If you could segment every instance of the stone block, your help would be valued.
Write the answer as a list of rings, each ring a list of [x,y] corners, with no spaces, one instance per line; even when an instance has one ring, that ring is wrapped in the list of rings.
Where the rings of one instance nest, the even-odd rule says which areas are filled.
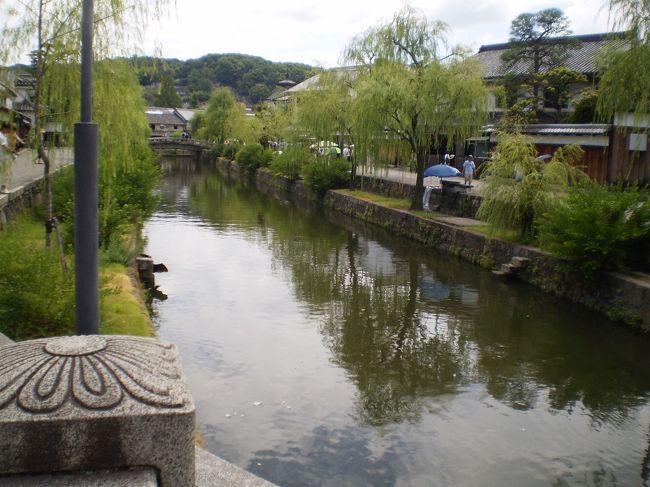
[[[150,468],[135,468],[123,470],[104,470],[100,471],[34,475],[22,475],[7,477],[0,477],[0,487],[116,487],[158,487],[156,471]]]
[[[157,470],[161,486],[189,487],[194,485],[194,453],[193,434],[195,409],[186,385],[176,346],[153,339],[124,336],[77,336],[26,341],[0,348],[0,475],[83,471],[148,466]]]

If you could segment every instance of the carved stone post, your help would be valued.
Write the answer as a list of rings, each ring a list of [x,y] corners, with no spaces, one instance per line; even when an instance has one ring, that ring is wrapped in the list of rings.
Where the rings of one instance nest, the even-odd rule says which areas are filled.
[[[185,383],[177,350],[174,345],[147,338],[93,335],[33,340],[0,347],[0,475],[33,474],[51,472],[91,471],[142,466],[152,467],[157,471],[161,486],[194,487],[194,405]]]

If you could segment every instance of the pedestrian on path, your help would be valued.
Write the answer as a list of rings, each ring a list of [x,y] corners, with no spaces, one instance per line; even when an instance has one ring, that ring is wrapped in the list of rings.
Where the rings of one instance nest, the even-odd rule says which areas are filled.
[[[470,154],[463,164],[463,170],[464,180],[466,185],[471,186],[475,169],[474,157]]]
[[[10,145],[8,137],[9,131],[9,125],[3,122],[0,133],[0,176],[4,178],[6,173],[13,158],[13,151]],[[7,186],[3,182],[0,186],[0,194],[8,194]]]

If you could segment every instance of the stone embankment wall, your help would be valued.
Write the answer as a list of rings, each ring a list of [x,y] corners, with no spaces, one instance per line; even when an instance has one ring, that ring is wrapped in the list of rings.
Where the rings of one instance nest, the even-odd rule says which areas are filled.
[[[0,230],[9,221],[26,209],[34,207],[40,204],[40,194],[41,186],[40,181],[33,181],[13,190],[8,194],[0,194]]]
[[[15,160],[5,162],[5,168],[0,163],[0,182],[8,187],[8,194],[0,194],[0,230],[9,221],[26,209],[40,205],[40,195],[42,187],[43,173],[43,165],[35,164],[36,155],[32,149],[25,149],[19,152]],[[70,148],[54,148],[49,150],[50,164],[50,174],[53,175],[62,168],[73,163],[74,154]]]
[[[640,326],[650,331],[650,282],[645,275],[626,275],[615,273],[606,273],[587,281],[579,279],[573,274],[562,270],[562,261],[538,249],[487,236],[464,228],[417,216],[408,212],[381,206],[330,190],[325,196],[324,205],[336,211],[380,226],[391,232],[448,252],[469,262],[490,269],[497,269],[502,265],[510,263],[513,258],[523,258],[527,264],[516,270],[512,277],[533,285],[545,291],[602,312],[613,319]],[[301,181],[291,181],[263,170],[251,175],[240,170],[236,164],[220,158],[216,163],[222,173],[250,182],[260,190],[280,198],[306,204],[315,202],[316,198]]]
[[[450,186],[445,188],[444,192],[437,188],[432,191],[429,200],[431,208],[449,215],[454,216],[470,218],[475,218],[476,214],[480,205],[480,197],[468,193],[463,189],[456,187]],[[402,198],[413,198],[416,188],[412,185],[380,178],[374,178],[366,176],[356,176],[356,185],[361,190],[384,195],[389,197]]]

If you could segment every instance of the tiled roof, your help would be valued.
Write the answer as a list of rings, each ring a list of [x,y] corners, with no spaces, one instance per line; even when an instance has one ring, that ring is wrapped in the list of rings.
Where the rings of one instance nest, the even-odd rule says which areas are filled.
[[[535,134],[546,135],[590,135],[594,136],[603,135],[607,135],[611,125],[603,124],[533,124],[525,125],[522,129],[523,133],[531,135]],[[488,133],[492,133],[497,131],[496,127],[492,125],[484,127],[483,132]]]
[[[626,49],[628,45],[623,33],[581,35],[559,38],[554,40],[574,39],[580,41],[579,47],[568,49],[568,56],[564,66],[587,75],[596,73],[598,54],[604,49]],[[482,64],[484,71],[483,75],[487,80],[501,77],[508,73],[519,74],[530,72],[530,63],[524,62],[519,62],[509,69],[506,63],[500,57],[514,44],[510,43],[497,44],[481,46],[476,57]]]
[[[285,101],[289,100],[291,96],[299,92],[311,89],[317,87],[320,79],[320,74],[317,74],[283,91],[275,92],[269,96],[268,100],[275,101]],[[358,73],[358,68],[355,66],[342,67],[332,68],[331,70],[341,76],[348,72],[350,77],[356,77]]]
[[[159,124],[174,125],[185,124],[186,120],[173,108],[152,107],[146,107],[146,113],[149,123],[154,124]]]

